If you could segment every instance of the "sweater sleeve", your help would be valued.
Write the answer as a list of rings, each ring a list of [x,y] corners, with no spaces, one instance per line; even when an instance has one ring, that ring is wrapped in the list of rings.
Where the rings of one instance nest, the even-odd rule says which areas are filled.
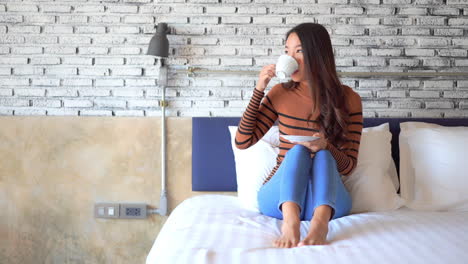
[[[278,117],[278,115],[269,96],[273,94],[275,87],[273,87],[266,97],[264,97],[265,93],[256,89],[255,89],[252,97],[240,121],[236,135],[235,140],[236,147],[240,149],[245,149],[253,145],[260,140],[263,136],[273,125]]]
[[[337,163],[337,167],[340,174],[347,176],[353,171],[357,164],[360,143],[363,126],[363,121],[362,104],[360,96],[356,93],[353,92],[351,96],[352,97],[349,102],[349,119],[347,129],[348,129],[347,136],[347,140],[345,144],[339,148],[328,142],[326,149],[330,151],[332,155],[335,159]]]

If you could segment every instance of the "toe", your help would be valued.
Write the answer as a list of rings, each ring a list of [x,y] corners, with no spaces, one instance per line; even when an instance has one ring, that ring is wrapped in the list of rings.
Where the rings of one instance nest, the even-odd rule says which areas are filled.
[[[281,248],[282,248],[283,242],[280,240],[278,240],[276,244],[276,247]]]
[[[279,240],[275,240],[273,243],[273,244],[275,247],[279,247],[280,245],[280,241]]]

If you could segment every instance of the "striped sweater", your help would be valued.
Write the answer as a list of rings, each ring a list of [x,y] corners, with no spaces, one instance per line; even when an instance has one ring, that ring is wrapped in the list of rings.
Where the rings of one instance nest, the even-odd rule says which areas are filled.
[[[285,89],[281,84],[276,84],[268,93],[264,98],[264,92],[255,89],[249,104],[240,121],[235,139],[236,146],[240,149],[245,149],[253,145],[278,121],[280,135],[300,135],[309,136],[319,131],[319,123],[316,121],[319,115],[318,111],[312,114],[308,122],[308,119],[313,108],[313,101],[309,91],[305,88],[301,86],[292,90]],[[329,150],[336,161],[338,170],[341,175],[349,175],[356,166],[363,124],[362,105],[360,96],[347,86],[343,86],[343,90],[348,106],[349,114],[347,139],[346,143],[339,147],[328,142],[326,150]],[[268,182],[279,167],[285,156],[288,150],[292,148],[294,144],[280,137],[280,151],[277,157],[277,164],[267,178],[264,183]]]

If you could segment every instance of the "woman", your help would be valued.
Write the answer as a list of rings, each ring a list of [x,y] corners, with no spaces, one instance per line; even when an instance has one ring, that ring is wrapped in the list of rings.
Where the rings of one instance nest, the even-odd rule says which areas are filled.
[[[320,137],[314,141],[293,143],[280,137],[280,152],[277,158],[277,164],[258,192],[259,209],[263,214],[283,220],[281,236],[274,243],[275,247],[286,248],[308,245],[325,245],[328,232],[328,222],[333,219],[347,215],[351,208],[351,199],[341,180],[341,176],[349,175],[356,166],[363,123],[361,97],[349,87],[342,85],[337,75],[330,37],[326,29],[319,24],[305,23],[292,28],[287,34],[285,53],[293,57],[299,63],[299,69],[291,75],[291,82],[274,85],[265,97],[264,91],[270,81],[275,75],[275,64],[269,65],[262,68],[251,100],[240,122],[235,141],[238,148],[244,149],[256,144],[277,120],[281,135],[299,135]],[[300,220],[310,220],[310,226],[307,236],[300,241]]]

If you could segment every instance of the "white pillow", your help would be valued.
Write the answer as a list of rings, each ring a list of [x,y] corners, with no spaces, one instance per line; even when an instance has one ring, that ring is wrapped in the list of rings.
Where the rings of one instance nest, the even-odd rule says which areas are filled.
[[[356,213],[372,211],[385,211],[398,209],[403,205],[403,201],[397,193],[398,187],[398,178],[395,164],[391,155],[391,139],[392,135],[389,131],[389,124],[387,123],[374,127],[364,128],[362,133],[359,151],[358,163],[354,171],[350,175],[341,177],[352,199],[352,206],[351,213]]]
[[[343,180],[352,197],[353,205],[351,212],[353,213],[369,211],[376,211],[393,210],[402,206],[403,201],[397,194],[398,182],[396,169],[391,154],[391,134],[387,123],[377,127],[369,128],[364,127],[360,147],[360,152],[357,166],[354,172],[348,176],[343,176]],[[238,150],[234,143],[237,126],[229,126],[230,131],[232,147],[235,158],[237,183],[238,187],[238,197],[242,205],[247,208],[258,211],[257,192],[261,187],[265,179],[276,164],[276,158],[279,151],[279,132],[277,126],[272,127],[259,142],[245,150]]]
[[[400,163],[401,195],[406,201],[406,206],[416,210],[468,211],[468,167],[466,164],[466,159],[468,152],[468,127],[446,127],[434,124],[419,122],[406,122],[400,124],[401,131],[399,140],[400,144]]]
[[[264,136],[264,137],[251,147],[242,150],[237,148],[234,141],[237,129],[237,126],[229,126],[229,130],[231,135],[231,142],[235,160],[238,198],[242,206],[248,209],[259,212],[258,206],[257,195],[258,190],[262,187],[264,181],[269,175],[276,164],[276,159],[279,152],[279,132],[277,126],[273,126]]]

